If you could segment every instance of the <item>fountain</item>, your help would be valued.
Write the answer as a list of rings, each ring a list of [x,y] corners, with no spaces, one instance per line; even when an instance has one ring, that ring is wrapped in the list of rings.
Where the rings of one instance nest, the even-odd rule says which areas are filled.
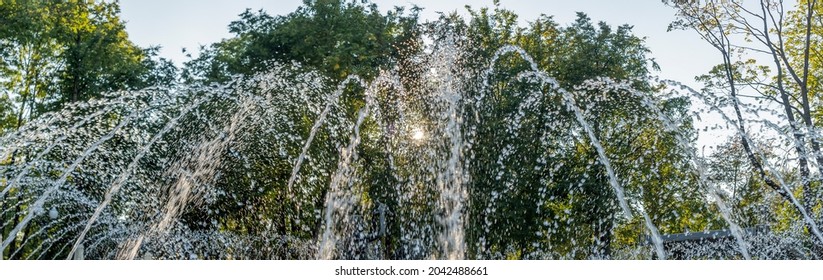
[[[751,139],[706,95],[671,82],[648,79],[638,82],[663,85],[669,90],[639,90],[634,82],[600,78],[566,89],[517,45],[500,48],[482,69],[468,69],[465,42],[451,34],[435,41],[407,64],[381,70],[375,77],[350,76],[339,82],[295,64],[271,63],[266,72],[221,85],[182,85],[112,93],[99,100],[77,103],[33,121],[19,130],[0,138],[0,206],[0,258],[17,259],[454,259],[707,258],[820,258],[814,244],[823,239],[817,227],[817,214],[804,211],[769,230],[745,230],[737,207],[729,203],[728,186],[714,180],[704,159],[693,145],[691,121],[713,111],[740,137]],[[723,232],[723,241],[692,242],[676,223],[704,226],[696,232]],[[799,204],[792,194],[791,179],[759,149],[755,151],[792,199],[788,203]],[[632,133],[649,140],[627,151],[615,142]],[[673,113],[666,105],[679,100],[691,100],[693,115]],[[637,114],[625,114],[607,105],[629,105]],[[663,194],[682,204],[661,202]],[[414,83],[398,73],[414,73]],[[680,176],[677,182],[666,181],[664,176]]]

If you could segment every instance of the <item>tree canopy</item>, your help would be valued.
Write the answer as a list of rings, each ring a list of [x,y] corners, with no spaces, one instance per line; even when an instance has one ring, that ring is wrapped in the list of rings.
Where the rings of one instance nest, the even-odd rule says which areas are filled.
[[[789,12],[781,2],[764,1],[750,8],[739,1],[662,1],[679,12],[670,29],[692,29],[716,50],[722,63],[695,79],[706,86],[700,92],[654,77],[661,70],[643,37],[636,36],[632,26],[598,22],[581,12],[567,25],[546,14],[520,25],[518,15],[495,2],[493,7],[466,7],[468,14],[441,13],[437,19],[423,21],[420,7],[398,7],[384,12],[369,1],[307,0],[294,12],[282,16],[248,9],[227,26],[232,36],[203,47],[179,68],[157,54],[161,46],[139,47],[128,38],[117,1],[0,1],[0,224],[0,259],[71,258],[81,244],[90,258],[273,258],[410,259],[443,258],[502,259],[776,258],[820,258],[820,176],[823,164],[817,131],[820,82],[820,5],[812,0],[802,0]],[[709,155],[697,150],[696,105],[721,115],[734,136],[719,140]],[[714,250],[663,242],[661,235],[727,230],[731,237]],[[742,101],[751,90],[786,113],[777,123],[752,116],[770,111]],[[803,256],[774,251],[769,242],[782,238],[809,248]],[[777,140],[761,137],[753,127],[764,122],[779,129]],[[773,65],[745,57],[752,50],[769,54]],[[745,230],[769,227],[769,236],[744,236]],[[785,146],[792,151],[788,157],[779,153]]]

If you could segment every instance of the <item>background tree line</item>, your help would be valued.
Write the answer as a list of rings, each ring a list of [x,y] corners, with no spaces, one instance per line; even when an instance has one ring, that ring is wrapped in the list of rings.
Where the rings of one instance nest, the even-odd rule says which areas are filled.
[[[0,131],[9,135],[47,112],[58,112],[71,103],[115,97],[149,87],[167,88],[180,85],[192,88],[186,101],[205,94],[195,89],[222,83],[259,97],[268,97],[281,114],[253,119],[229,149],[212,156],[224,158],[205,198],[206,207],[189,207],[184,210],[179,223],[192,232],[220,232],[248,236],[267,236],[251,242],[266,249],[281,236],[289,237],[285,250],[246,257],[311,258],[294,248],[314,242],[322,232],[325,199],[343,147],[347,146],[357,113],[366,106],[365,86],[347,79],[356,75],[368,83],[383,73],[392,72],[400,83],[381,89],[375,98],[380,115],[369,115],[361,129],[363,138],[352,166],[357,177],[348,187],[359,190],[352,223],[340,226],[356,233],[340,244],[339,258],[425,258],[440,255],[436,177],[425,174],[426,148],[442,152],[449,143],[425,143],[425,148],[402,143],[400,132],[389,134],[405,118],[417,118],[430,134],[441,133],[442,116],[426,113],[443,110],[427,77],[441,54],[457,49],[451,69],[460,69],[460,79],[462,132],[469,146],[462,155],[468,177],[466,207],[462,209],[467,258],[497,259],[594,258],[650,258],[653,254],[647,239],[651,233],[641,212],[661,234],[728,228],[716,200],[731,204],[731,219],[743,227],[767,225],[778,234],[805,227],[799,238],[807,244],[814,244],[810,222],[799,218],[801,209],[819,221],[819,147],[815,132],[819,62],[816,54],[820,35],[819,6],[813,1],[801,1],[793,12],[771,1],[761,1],[760,10],[748,10],[739,2],[669,3],[681,14],[672,27],[693,28],[720,52],[723,63],[700,78],[709,97],[728,97],[740,134],[721,145],[714,154],[702,155],[693,147],[697,136],[691,114],[692,98],[669,94],[670,87],[651,78],[659,69],[643,39],[633,34],[631,25],[613,26],[578,13],[575,21],[563,26],[548,15],[518,25],[518,15],[499,6],[476,9],[467,6],[470,15],[442,14],[436,21],[421,21],[418,7],[396,8],[383,14],[375,4],[333,0],[308,0],[291,14],[275,16],[248,9],[228,26],[233,36],[204,47],[179,69],[156,54],[159,47],[141,48],[128,40],[117,2],[61,1],[3,1],[0,6]],[[784,106],[798,160],[779,158],[767,144],[748,133],[737,95],[744,84]],[[155,161],[140,161],[146,178],[165,178],[163,163],[187,156],[187,141],[201,138],[211,122],[227,120],[235,108],[231,102],[207,102],[197,108],[200,116],[182,119],[170,136],[180,142],[160,144],[151,154]],[[339,88],[342,100],[330,108],[328,123],[321,127],[293,186],[287,186],[294,165],[321,109],[298,106],[300,100],[322,105]],[[48,221],[31,223],[2,255],[7,258],[33,258],[39,242],[27,240],[32,233],[46,230],[42,243],[59,228],[85,221],[81,218],[56,226]],[[734,45],[727,36],[744,32],[774,57],[775,65],[760,65],[734,53],[747,47]],[[89,197],[100,198],[112,183],[102,174],[79,170],[71,182]],[[18,190],[0,199],[17,210],[2,213],[2,236],[8,236],[30,203]],[[551,76],[556,84],[522,78],[533,67],[519,52],[498,52],[510,44],[525,50],[539,70]],[[124,199],[113,201],[111,212],[120,215],[150,217]],[[385,236],[364,238],[381,230],[381,206],[390,210]],[[254,86],[266,72],[289,85]],[[613,186],[623,188],[631,216],[624,215]],[[32,156],[16,152],[1,162],[11,166]],[[783,160],[798,168],[768,169],[766,163]],[[155,134],[164,127],[146,119],[146,134]],[[564,96],[566,90],[582,113],[577,117]],[[41,258],[65,258],[65,252],[54,249]],[[126,150],[135,143],[124,137],[114,147]],[[163,189],[132,190],[145,197]],[[609,161],[617,180],[612,182],[604,161]],[[598,143],[594,143],[580,120],[586,121]],[[787,192],[801,198],[801,206],[793,205]],[[71,233],[53,242],[74,243]],[[717,197],[709,196],[714,186],[720,191]],[[1,186],[7,186],[11,176],[4,176]],[[778,26],[769,20],[781,15]],[[598,154],[600,144],[608,159]]]

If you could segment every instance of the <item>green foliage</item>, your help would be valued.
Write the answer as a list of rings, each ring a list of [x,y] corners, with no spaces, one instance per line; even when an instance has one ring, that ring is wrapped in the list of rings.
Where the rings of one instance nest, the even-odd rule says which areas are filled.
[[[129,40],[123,22],[119,17],[120,9],[117,1],[80,1],[35,0],[31,1],[0,1],[0,135],[14,133],[26,124],[49,112],[58,112],[74,102],[84,102],[94,99],[105,99],[119,95],[112,92],[158,85],[171,85],[176,79],[176,69],[169,61],[155,57],[158,48],[141,49]],[[62,242],[70,242],[56,234],[58,227],[47,228],[48,222],[37,219],[23,228],[23,238],[14,241],[2,255],[13,258],[34,257],[27,254],[39,243],[52,236]],[[3,221],[0,234],[4,236],[22,221],[22,215],[33,201],[21,198],[26,195],[31,195],[39,186],[26,186],[23,191],[15,192],[13,188],[5,197],[0,197],[4,213],[0,215]],[[68,183],[76,185],[78,192],[89,191],[94,186],[99,186],[101,175],[95,172],[79,173],[67,179]],[[34,153],[24,149],[18,150],[1,160],[4,165],[14,165],[26,160],[30,160]],[[67,211],[88,211],[85,206],[69,201],[62,206]],[[118,114],[103,115],[111,122],[115,122],[125,113],[119,110]],[[49,174],[39,174],[34,170],[30,176],[37,177],[59,176],[53,171]],[[80,144],[83,140],[71,139],[77,131],[67,131],[68,140]],[[77,156],[65,151],[58,151],[55,158]],[[95,124],[108,129],[114,127],[108,121]],[[63,225],[83,222],[76,218],[65,220]],[[123,148],[133,143],[126,139],[118,139]],[[3,174],[3,188],[7,187],[8,174]],[[72,112],[77,115],[87,113],[81,110]],[[56,257],[57,251],[49,252]],[[116,165],[114,158],[110,163]],[[108,170],[104,167],[97,170]]]
[[[102,93],[120,90],[141,88],[173,81],[176,74],[173,65],[163,59],[155,59],[157,48],[142,50],[128,40],[124,24],[119,18],[119,6],[117,2],[59,1],[13,1],[0,3],[0,67],[0,90],[3,96],[4,120],[0,129],[15,129],[25,122],[45,112],[59,109],[68,103],[103,97]]]
[[[197,105],[163,139],[150,147],[133,180],[152,184],[126,184],[124,191],[143,200],[136,204],[114,198],[109,211],[149,225],[161,201],[175,192],[165,187],[186,176],[166,173],[169,161],[184,166],[201,143],[228,139],[222,133],[240,108],[237,99],[254,98],[252,114],[240,120],[240,132],[212,156],[220,162],[197,195],[202,199],[184,209],[178,222],[188,230],[270,238],[255,243],[266,249],[281,238],[312,244],[323,232],[326,198],[343,149],[351,143],[357,113],[366,108],[365,86],[385,72],[397,77],[400,85],[375,84],[375,104],[359,129],[360,141],[347,174],[355,178],[341,185],[354,194],[352,214],[345,223],[332,226],[357,231],[338,245],[350,247],[335,258],[363,258],[371,256],[361,240],[379,244],[379,256],[386,258],[425,258],[438,255],[437,235],[441,230],[438,185],[443,185],[443,158],[453,143],[397,140],[409,129],[394,126],[412,121],[423,131],[436,135],[455,132],[437,125],[455,119],[466,142],[458,157],[465,164],[467,199],[463,212],[468,258],[515,259],[570,258],[575,259],[633,257],[631,249],[645,246],[649,231],[640,212],[647,214],[661,234],[716,229],[726,226],[706,195],[707,182],[701,182],[693,164],[700,160],[691,145],[695,141],[688,98],[669,96],[647,77],[659,68],[641,39],[626,25],[615,27],[578,12],[575,22],[563,27],[545,14],[522,27],[516,14],[500,7],[468,9],[469,18],[445,13],[437,20],[420,24],[417,6],[408,13],[399,7],[383,15],[375,4],[335,0],[307,1],[295,11],[283,17],[247,10],[227,27],[234,36],[202,48],[200,54],[184,64],[181,81],[190,87],[190,94],[169,99],[172,104],[150,118],[134,120],[142,135],[118,135],[111,140],[120,157],[98,161],[112,164],[113,169],[90,165],[74,173],[69,182],[87,197],[101,197],[112,171],[119,173],[139,146],[190,103],[210,92],[230,91],[228,95]],[[2,88],[0,99],[0,132],[15,130],[40,113],[62,109],[67,103],[102,98],[111,91],[177,84],[177,69],[167,60],[156,57],[159,46],[141,50],[127,39],[117,3],[77,1],[2,2],[0,29]],[[722,161],[740,152],[732,142],[712,158],[710,182],[728,190],[744,227],[764,223],[762,202],[773,203],[757,190],[763,185],[742,162]],[[448,87],[461,93],[454,115],[437,116],[447,105],[436,96],[441,82],[425,77],[438,62],[460,78]],[[293,186],[287,185],[298,157],[329,99],[339,88],[341,101],[329,104],[326,121],[319,128]],[[126,113],[120,108],[93,126],[101,131],[112,128]],[[768,70],[741,63],[734,73],[742,79],[763,74]],[[384,205],[390,212],[386,236],[374,237]],[[722,88],[719,67],[701,79]],[[615,187],[622,188],[631,217],[623,215]],[[18,209],[2,220],[17,223],[27,203],[17,203]],[[527,77],[534,69],[555,79],[543,82]],[[513,44],[533,58],[536,69],[518,51],[500,52]],[[410,248],[406,238],[416,239],[432,252]],[[307,257],[296,252],[279,252],[278,259]],[[73,157],[77,151],[60,151],[51,156]],[[454,61],[432,61],[456,51]],[[28,257],[32,244],[13,257]],[[46,221],[37,221],[27,231],[45,227]],[[364,85],[346,80],[354,75],[363,78]],[[70,243],[72,237],[62,237],[54,243]],[[69,138],[80,146],[90,140]],[[596,146],[601,146],[607,157],[602,159]],[[612,183],[608,161],[617,179]],[[424,34],[434,41],[425,47]],[[781,204],[781,214],[792,210]]]
[[[422,30],[434,38],[433,53],[454,44],[459,50],[456,67],[468,75],[462,89],[466,101],[485,95],[478,109],[464,103],[465,135],[473,140],[469,166],[469,208],[465,209],[469,258],[575,258],[610,257],[615,250],[642,243],[647,233],[638,214],[631,220],[623,218],[606,172],[593,146],[556,88],[516,79],[517,75],[530,68],[518,53],[507,53],[496,59],[486,87],[484,78],[496,52],[506,45],[518,45],[533,58],[539,69],[557,79],[559,86],[570,90],[609,155],[616,172],[632,203],[632,212],[646,211],[665,234],[688,229],[712,229],[720,225],[705,201],[690,164],[691,121],[678,122],[677,131],[667,131],[657,114],[676,120],[688,120],[689,101],[637,92],[655,92],[659,89],[645,78],[657,68],[641,38],[634,36],[630,26],[613,27],[601,22],[595,24],[582,12],[571,26],[561,27],[550,16],[543,16],[523,28],[517,24],[517,15],[502,8],[470,10],[468,20],[454,14],[441,16],[440,20],[418,25],[416,8],[407,16],[400,8],[383,16],[374,4],[358,4],[341,1],[308,1],[295,12],[275,18],[262,11],[246,11],[228,27],[235,36],[203,48],[200,56],[186,63],[183,76],[188,83],[221,82],[266,71],[275,63],[297,62],[305,69],[317,71],[336,83],[353,74],[371,80],[382,70],[395,68],[407,94],[413,94],[420,104],[410,105],[424,112],[443,109],[426,98],[430,90],[420,77],[431,69],[421,68]],[[300,178],[312,178],[312,183],[298,182],[301,191],[292,195],[284,185],[294,160],[253,152],[253,165],[228,165],[217,187],[233,195],[218,203],[222,214],[210,215],[224,231],[251,233],[273,230],[278,234],[311,239],[320,233],[322,205],[341,145],[346,145],[350,131],[332,124],[333,129],[321,130],[309,152],[314,161],[300,171]],[[352,164],[359,179],[351,188],[362,190],[355,223],[373,231],[377,206],[383,204],[395,211],[387,240],[382,240],[384,257],[407,257],[413,255],[402,248],[399,231],[411,223],[436,224],[428,215],[438,211],[432,202],[438,195],[424,176],[413,183],[395,180],[424,172],[414,168],[429,155],[389,151],[400,148],[390,136],[375,134],[382,129],[369,117],[361,131],[363,139],[357,150],[359,160]],[[339,110],[348,126],[365,102],[361,88],[347,87]],[[306,137],[317,116],[310,111],[283,117],[290,126],[280,128]],[[253,136],[253,147],[277,146],[288,154],[299,154],[302,142],[284,143],[282,138]],[[628,87],[611,89],[587,86],[596,78],[607,78]],[[389,90],[377,97],[381,112],[391,112],[394,97]],[[419,190],[401,206],[396,186]],[[664,109],[655,113],[642,102],[647,98]],[[354,247],[345,258],[364,257]],[[507,130],[515,117],[519,125],[516,131]],[[529,95],[540,95],[534,104],[528,106]],[[203,217],[192,213],[191,226]],[[385,124],[397,116],[383,114]],[[244,187],[260,185],[260,191]],[[239,200],[253,205],[234,205]],[[422,118],[421,123],[440,121]]]
[[[351,74],[369,78],[374,77],[380,69],[389,66],[393,60],[399,57],[397,45],[406,43],[410,40],[416,40],[415,33],[418,9],[413,7],[411,15],[406,15],[401,7],[384,15],[379,12],[375,4],[357,4],[353,2],[333,0],[307,1],[296,11],[284,16],[272,17],[262,10],[255,12],[248,10],[240,14],[240,19],[231,23],[228,28],[235,37],[221,41],[203,49],[200,56],[187,63],[185,75],[188,80],[225,81],[236,75],[247,75],[266,70],[269,61],[291,62],[296,61],[340,81]]]
[[[569,89],[604,148],[635,212],[646,211],[664,234],[682,232],[684,228],[713,229],[709,221],[717,217],[709,211],[690,164],[692,157],[688,150],[692,140],[690,121],[682,121],[675,132],[665,128],[659,115],[672,120],[689,120],[687,99],[668,99],[643,93],[658,90],[645,77],[658,66],[647,56],[649,51],[643,44],[643,39],[632,35],[630,26],[620,26],[616,30],[602,22],[595,25],[585,14],[579,13],[576,21],[568,27],[561,27],[548,16],[543,16],[523,28],[517,25],[517,15],[498,6],[493,9],[469,10],[471,17],[467,24],[454,15],[440,17],[441,28],[466,37],[464,57],[459,60],[476,80],[469,82],[466,99],[472,100],[482,93],[486,98],[477,109],[469,108],[464,117],[469,122],[466,133],[474,138],[470,171],[468,235],[469,256],[483,258],[499,258],[510,256],[521,258],[573,258],[610,257],[615,249],[641,243],[646,232],[638,215],[631,221],[623,217],[601,159],[557,88],[537,85],[516,78],[530,67],[518,53],[505,53],[495,61],[490,61],[498,50],[507,45],[520,46],[534,61],[538,69],[557,79],[560,88]],[[618,83],[629,82],[627,89],[599,87],[596,78],[608,78]],[[477,88],[484,80],[489,65],[495,65],[486,88]],[[642,102],[646,97],[663,109],[657,113]],[[521,106],[531,98],[538,98],[537,103],[525,108],[525,115],[521,115]],[[517,132],[509,130],[513,118],[519,123]],[[620,240],[614,236],[615,230],[624,235]]]

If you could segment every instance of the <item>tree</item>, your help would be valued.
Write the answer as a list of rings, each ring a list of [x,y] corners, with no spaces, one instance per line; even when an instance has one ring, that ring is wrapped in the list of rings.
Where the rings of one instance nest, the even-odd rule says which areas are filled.
[[[249,152],[248,156],[255,164],[245,167],[239,162],[229,160],[225,172],[227,180],[221,180],[216,186],[253,203],[257,213],[267,213],[272,217],[270,222],[258,221],[257,216],[251,216],[231,199],[220,200],[214,205],[227,215],[191,213],[190,223],[194,224],[202,218],[218,220],[221,226],[232,232],[259,233],[272,229],[275,234],[309,240],[321,234],[323,230],[319,212],[323,207],[331,176],[335,171],[341,147],[347,146],[356,115],[366,104],[363,85],[346,79],[356,76],[368,84],[382,71],[391,71],[394,66],[414,53],[410,48],[420,43],[416,6],[408,16],[401,7],[382,15],[374,4],[332,0],[307,1],[294,12],[283,16],[271,16],[263,11],[245,11],[228,28],[235,36],[204,48],[200,56],[189,61],[183,71],[184,78],[188,84],[253,80],[260,75],[313,90],[301,91],[276,85],[247,88],[257,96],[276,96],[282,119],[276,136],[257,130],[250,132],[251,144],[237,152]],[[397,203],[393,193],[386,190],[396,184],[390,173],[386,146],[391,139],[383,135],[377,138],[369,137],[381,128],[371,116],[361,127],[363,139],[356,152],[361,160],[352,164],[369,171],[361,173],[357,188],[363,188],[363,203],[354,210],[368,216],[380,203],[395,209]],[[306,160],[294,179],[291,173],[314,125],[325,105],[329,104],[329,116],[317,129],[315,139],[306,152]],[[381,101],[376,106],[389,109],[381,111],[386,119],[397,118],[388,102]],[[298,96],[312,100],[320,109],[300,107]],[[264,153],[254,152],[253,147],[264,149],[272,145],[280,147],[280,152]],[[262,187],[263,192],[238,187],[237,181]],[[306,84],[300,80],[319,73],[328,79],[307,79],[317,84]],[[394,255],[393,240],[388,240],[384,254]],[[396,98],[389,89],[379,92],[381,98]],[[333,93],[341,89],[340,101],[329,99]],[[271,73],[273,67],[294,73]],[[353,253],[345,258],[360,258],[359,253]],[[392,224],[390,231],[397,232],[399,228]],[[295,186],[286,185],[293,178]],[[300,67],[283,67],[294,63]],[[287,128],[281,123],[291,123]]]
[[[717,154],[708,180],[699,175],[688,99],[669,95],[648,76],[658,68],[641,38],[629,27],[596,22],[581,12],[570,26],[562,26],[546,15],[522,27],[516,14],[499,7],[468,10],[469,18],[444,13],[438,20],[420,24],[415,6],[408,15],[401,7],[384,14],[374,4],[335,0],[316,0],[283,17],[247,10],[228,26],[234,37],[212,44],[184,65],[182,85],[176,85],[176,70],[170,62],[154,57],[158,48],[139,49],[127,40],[115,3],[63,2],[29,2],[0,7],[9,22],[0,43],[16,48],[3,54],[2,70],[11,75],[0,107],[16,111],[0,115],[11,131],[40,112],[56,110],[71,116],[54,126],[63,127],[110,103],[89,102],[89,109],[77,109],[67,103],[110,98],[109,92],[158,85],[176,86],[127,91],[128,97],[71,134],[31,170],[24,191],[12,191],[1,202],[20,208],[4,212],[2,233],[30,221],[4,253],[12,258],[65,257],[72,243],[95,244],[90,256],[104,258],[119,250],[131,257],[149,252],[160,258],[311,258],[317,256],[315,242],[331,231],[331,258],[471,258],[512,259],[645,257],[643,247],[651,234],[716,229],[723,226],[716,206],[706,204],[705,186],[710,182],[732,191],[737,214],[750,225],[762,221],[747,205],[765,201],[755,189],[767,183],[762,175],[736,181],[736,174],[763,174],[754,161],[717,163],[719,157],[739,152],[735,145]],[[72,212],[54,219],[21,217],[46,188],[59,189],[65,197],[47,202]],[[731,78],[752,82],[762,69],[735,63]],[[702,78],[716,88],[725,87],[726,66]],[[86,220],[90,208],[104,209],[98,225]],[[73,235],[85,222],[90,225],[86,241]],[[44,150],[39,141],[20,151],[31,154]],[[126,116],[134,117],[118,131],[111,130]],[[108,196],[114,184],[122,188],[116,196]],[[81,155],[89,157],[76,165],[69,162]],[[105,137],[107,141],[97,146],[89,144]]]
[[[817,137],[815,121],[812,117],[812,89],[814,80],[810,74],[813,46],[811,32],[816,17],[817,1],[802,1],[797,3],[803,12],[787,13],[783,2],[763,0],[754,5],[740,1],[709,1],[705,2],[673,1],[663,1],[677,9],[679,18],[669,28],[693,29],[722,56],[723,63],[712,70],[709,76],[714,82],[707,84],[710,92],[714,94],[724,91],[728,94],[734,113],[733,117],[736,134],[741,138],[741,143],[751,167],[770,188],[789,202],[801,213],[810,232],[819,230],[809,216],[816,204],[815,195],[819,174],[823,173],[823,157],[820,153],[820,141]],[[748,131],[747,122],[742,112],[741,90],[747,87],[780,105],[791,137],[788,141],[794,148],[800,180],[798,184],[802,186],[803,202],[795,203],[790,186],[781,185],[778,175],[768,169],[768,160],[753,144],[752,134]],[[752,60],[739,59],[737,54],[749,52],[766,54],[771,60],[771,65],[760,65]],[[812,172],[812,168],[817,165],[817,177]],[[763,80],[764,75],[773,81]],[[707,76],[700,79],[707,82]]]
[[[43,99],[50,86],[50,77],[56,73],[54,61],[58,55],[59,47],[51,35],[50,20],[46,15],[46,7],[40,3],[26,1],[21,3],[6,3],[0,4],[0,14],[2,14],[2,27],[0,27],[0,45],[2,45],[2,61],[0,65],[3,75],[2,82],[3,98],[13,110],[3,111],[11,122],[4,125],[2,130],[15,130],[21,126],[25,120],[31,118],[35,108],[36,98]]]
[[[156,85],[176,79],[176,70],[170,62],[155,57],[157,48],[140,49],[128,39],[124,24],[119,17],[119,6],[117,2],[61,1],[2,1],[0,5],[0,81],[0,134],[15,132],[47,112],[61,111],[70,103],[109,98],[104,93]],[[30,195],[34,188],[14,187],[0,199],[4,208],[1,234],[7,237],[10,230],[21,224],[25,225],[22,239],[15,240],[7,248],[10,258],[24,258],[34,242],[28,242],[31,234],[48,230],[41,224],[28,224],[21,220],[32,200],[23,196]],[[33,149],[15,148],[8,158],[0,159],[4,168],[27,163],[34,154]],[[72,109],[71,116],[81,115],[89,112]],[[9,178],[3,178],[3,189],[7,188]],[[81,131],[72,131],[67,137],[79,135]],[[109,114],[110,120],[123,115]],[[3,172],[4,177],[16,174]],[[97,124],[105,126],[108,122]]]
[[[723,197],[730,205],[736,219],[742,227],[753,228],[771,223],[773,218],[770,214],[773,195],[757,173],[751,167],[751,162],[747,159],[739,137],[731,137],[718,147],[717,151],[710,155],[708,160],[709,172],[709,180],[723,191]],[[768,157],[773,159],[773,153],[769,152]],[[768,147],[760,143],[759,147]]]
[[[467,100],[486,98],[467,109],[464,117],[469,124],[465,133],[471,137],[470,184],[469,235],[470,253],[479,258],[611,258],[614,249],[642,242],[642,216],[630,221],[624,219],[601,159],[565,100],[562,90],[569,91],[602,144],[629,198],[642,204],[654,223],[669,232],[680,232],[685,226],[702,227],[712,215],[686,220],[670,215],[674,210],[707,213],[699,188],[694,188],[686,143],[681,143],[676,136],[691,142],[689,121],[681,123],[678,131],[668,132],[657,113],[643,103],[644,98],[658,101],[663,115],[673,119],[682,119],[689,104],[685,99],[666,99],[654,96],[655,88],[645,77],[656,67],[641,39],[633,35],[630,26],[621,26],[615,29],[604,23],[595,24],[582,12],[571,26],[562,28],[549,17],[544,16],[524,27],[517,27],[517,15],[498,7],[494,9],[469,10],[472,16],[468,24],[452,23],[456,38],[465,34],[465,57],[459,60],[475,79],[466,83]],[[519,46],[533,59],[538,69],[556,79],[558,85],[541,85],[517,77],[532,69],[517,52],[504,53],[492,61],[506,45]],[[442,17],[441,22],[454,19]],[[613,85],[627,83],[626,87]]]
[[[176,71],[169,61],[155,58],[157,48],[141,49],[128,40],[124,24],[119,18],[119,6],[118,2],[57,1],[14,1],[0,3],[0,12],[3,16],[0,31],[0,44],[3,50],[0,68],[3,74],[2,85],[2,97],[16,109],[2,112],[8,114],[7,121],[13,116],[15,123],[2,128],[15,129],[27,121],[45,112],[58,110],[68,103],[103,97],[101,93],[119,90],[142,88],[175,79]]]
[[[202,79],[213,81],[225,81],[233,75],[241,74],[246,75],[264,71],[269,61],[290,62],[295,61],[341,81],[349,75],[357,75],[366,78],[373,78],[379,69],[391,64],[391,60],[399,55],[398,45],[412,39],[419,9],[413,7],[411,15],[404,15],[403,8],[398,8],[382,16],[375,4],[358,4],[354,2],[334,0],[306,0],[299,9],[285,16],[272,17],[262,10],[255,12],[247,10],[240,14],[240,19],[231,23],[228,30],[236,37],[218,42],[207,48],[201,56],[187,63],[186,76],[189,80]]]

